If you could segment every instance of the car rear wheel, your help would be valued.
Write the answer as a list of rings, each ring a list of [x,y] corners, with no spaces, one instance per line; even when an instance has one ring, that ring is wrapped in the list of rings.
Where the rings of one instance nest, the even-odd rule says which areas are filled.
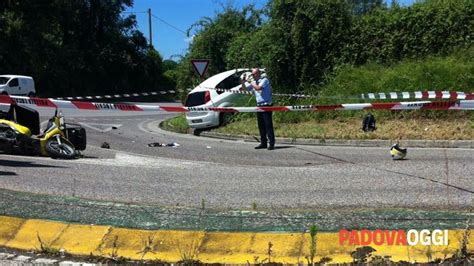
[[[28,95],[28,97],[34,97],[37,95],[33,92],[30,92]]]
[[[219,126],[222,126],[227,124],[231,121],[233,114],[231,113],[221,112],[219,115]]]

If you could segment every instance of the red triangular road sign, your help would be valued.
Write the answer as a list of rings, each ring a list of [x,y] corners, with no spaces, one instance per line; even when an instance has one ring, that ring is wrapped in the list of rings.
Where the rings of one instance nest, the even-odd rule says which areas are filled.
[[[209,65],[210,60],[206,59],[198,59],[194,60],[191,60],[191,62],[195,70],[202,79]]]

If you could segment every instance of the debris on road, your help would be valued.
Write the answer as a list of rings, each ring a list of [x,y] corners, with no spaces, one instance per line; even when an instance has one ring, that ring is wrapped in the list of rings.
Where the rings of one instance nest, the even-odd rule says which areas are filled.
[[[110,149],[110,144],[107,142],[103,142],[101,146],[101,148],[108,149]]]
[[[406,148],[404,149],[400,147],[398,143],[395,143],[391,148],[390,150],[391,156],[393,160],[402,160],[406,157],[407,153],[407,149]]]
[[[174,142],[172,143],[167,143],[169,144],[156,142],[154,143],[152,143],[148,144],[148,147],[177,147],[181,145],[179,144]]]

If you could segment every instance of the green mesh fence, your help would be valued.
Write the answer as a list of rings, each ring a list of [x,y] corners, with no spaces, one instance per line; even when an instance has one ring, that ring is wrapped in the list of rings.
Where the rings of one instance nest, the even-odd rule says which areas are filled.
[[[466,227],[466,222],[473,213],[468,211],[448,211],[397,209],[371,210],[335,210],[325,211],[321,210],[289,211],[270,210],[260,211],[238,210],[219,210],[199,209],[118,203],[95,201],[76,198],[33,194],[0,189],[0,215],[53,220],[86,224],[109,225],[119,227],[146,229],[168,229],[191,230],[220,231],[271,231],[300,232],[305,230],[315,223],[321,231],[337,231],[343,228],[348,229],[461,229]]]

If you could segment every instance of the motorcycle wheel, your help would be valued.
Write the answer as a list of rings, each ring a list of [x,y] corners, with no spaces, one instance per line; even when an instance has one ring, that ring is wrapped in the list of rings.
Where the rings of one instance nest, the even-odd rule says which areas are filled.
[[[76,158],[76,152],[74,146],[67,140],[63,138],[61,138],[61,144],[58,143],[56,139],[50,139],[46,144],[46,150],[51,158],[69,159],[73,159]]]

